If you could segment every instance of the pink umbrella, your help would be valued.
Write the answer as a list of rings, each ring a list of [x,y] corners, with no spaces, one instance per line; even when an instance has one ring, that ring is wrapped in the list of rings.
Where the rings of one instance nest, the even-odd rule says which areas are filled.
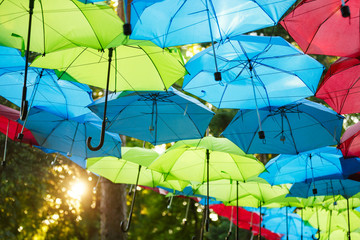
[[[334,62],[330,67],[319,87],[317,91],[315,96],[323,100],[338,113],[341,114],[360,113],[360,68],[360,60],[355,58],[341,58]]]
[[[304,0],[280,22],[282,25],[299,45],[303,51],[309,54],[331,55],[335,56],[352,57],[356,57],[360,55],[360,36],[359,25],[360,1],[356,0]]]
[[[340,143],[337,147],[342,151],[344,158],[356,157],[360,157],[360,122],[358,122],[350,127],[346,130],[341,138]]]
[[[38,145],[38,144],[31,132],[27,129],[25,127],[23,133],[23,137],[20,141],[18,138],[18,134],[22,132],[21,131],[23,127],[22,125],[16,122],[16,120],[18,120],[20,116],[20,112],[16,110],[3,105],[0,105],[0,132],[4,133],[6,136],[5,144],[4,149],[4,154],[3,158],[2,165],[5,166],[6,153],[7,147],[7,139],[8,137],[13,140],[19,142],[23,142],[32,145]]]

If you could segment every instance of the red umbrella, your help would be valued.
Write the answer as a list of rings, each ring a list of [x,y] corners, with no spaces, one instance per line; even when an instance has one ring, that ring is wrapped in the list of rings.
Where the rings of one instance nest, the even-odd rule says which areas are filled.
[[[344,0],[304,0],[280,22],[298,44],[305,53],[312,54],[328,55],[348,57],[356,57],[360,55],[360,38],[359,23],[360,1],[356,0],[346,0],[344,5]],[[347,7],[350,12],[349,17],[346,11]]]
[[[360,60],[356,58],[341,58],[334,62],[330,67],[319,87],[317,91],[315,96],[323,100],[329,104],[334,110],[340,114],[360,113],[360,80]]]
[[[244,229],[251,230],[254,235],[258,235],[260,230],[259,227],[260,221],[259,214],[252,212],[246,210],[240,207],[238,209],[239,213],[238,218],[238,227]],[[210,207],[214,212],[220,216],[226,217],[236,225],[237,220],[236,219],[236,207],[232,206],[226,206],[223,204],[213,204],[215,205],[210,205]],[[265,228],[261,228],[261,236],[269,240],[280,240],[282,236],[283,235],[275,233]]]
[[[0,105],[0,132],[4,133],[8,137],[13,140],[16,141],[26,143],[32,145],[38,145],[38,144],[31,132],[28,129],[24,128],[23,135],[24,133],[24,137],[20,141],[17,137],[18,135],[21,131],[23,126],[15,121],[19,119],[20,113],[20,112],[16,110],[3,105]]]
[[[341,138],[340,143],[337,147],[342,151],[344,158],[355,157],[360,157],[360,122],[358,122],[350,127],[346,130]]]

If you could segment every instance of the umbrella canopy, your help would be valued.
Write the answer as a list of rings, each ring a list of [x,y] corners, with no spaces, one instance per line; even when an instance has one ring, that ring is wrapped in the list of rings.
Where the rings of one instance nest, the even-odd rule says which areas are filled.
[[[54,69],[56,69],[58,75],[61,79],[77,81],[101,88],[106,88],[107,82],[107,75],[109,75],[109,91],[121,91],[125,90],[136,91],[141,91],[154,90],[163,91],[167,89],[176,81],[181,78],[186,74],[186,70],[181,62],[166,51],[150,43],[140,43],[143,45],[132,45],[136,43],[130,42],[115,48],[108,48],[100,52],[94,49],[81,47],[59,51],[47,54],[46,56],[40,56],[34,60],[31,66]]]
[[[310,182],[315,180],[328,179],[343,179],[352,174],[359,171],[360,167],[360,159],[356,157],[353,161],[349,159],[344,159],[340,151],[334,147],[326,147],[317,149],[300,153],[296,155],[292,155],[282,154],[270,160],[265,166],[267,171],[260,174],[259,177],[263,178],[268,182],[273,185],[302,182]]]
[[[360,60],[356,58],[341,58],[331,65],[319,87],[317,91],[315,96],[323,100],[338,113],[343,114],[360,113],[360,105],[358,100],[360,96],[357,89],[359,86],[360,64]]]
[[[75,47],[79,45],[101,50],[117,37],[122,34],[122,28],[123,24],[112,8],[104,4],[85,4],[75,0],[48,0],[44,1],[24,0],[3,0],[0,5],[0,31],[1,35],[0,44],[3,45],[20,49],[26,49],[43,54],[62,49]],[[31,31],[30,43],[28,38],[29,24]],[[32,20],[28,19],[32,13]]]
[[[264,170],[264,165],[253,156],[245,154],[243,151],[230,141],[224,138],[205,137],[201,139],[197,139],[180,141],[176,143],[150,165],[149,168],[163,173],[167,175],[167,179],[179,179],[199,182],[203,183],[204,182],[226,178],[241,181],[245,181],[251,177],[256,176]],[[207,176],[207,164],[209,167],[209,176]],[[209,157],[207,160],[207,151],[208,153]]]
[[[149,169],[146,167],[160,155],[154,151],[155,150],[133,147],[135,148],[127,147],[122,147],[122,159],[110,156],[106,157],[100,157],[87,159],[87,169],[92,172],[106,178],[115,183],[120,183],[135,184],[138,174],[139,176],[138,184],[151,187],[163,186],[178,190],[182,190],[189,183],[185,182],[175,181],[164,182],[164,176],[160,173]],[[139,166],[142,166],[139,173]]]
[[[184,77],[183,89],[201,98],[219,108],[231,108],[252,109],[273,106],[281,106],[314,94],[323,71],[323,66],[315,60],[300,51],[280,37],[239,36],[231,39],[228,39],[221,44],[214,44],[217,51],[216,57],[219,71],[222,75],[222,81],[216,81],[212,76],[215,68],[214,64],[209,60],[213,58],[213,50],[208,48],[191,58],[186,65],[189,74]]]
[[[321,236],[322,238],[320,239],[328,240],[326,239],[343,240],[348,240],[349,238],[348,232],[346,230],[342,229],[336,229],[338,230],[334,230],[329,233],[330,232],[326,232]],[[350,239],[360,239],[360,228],[359,228],[355,230],[350,232]],[[360,223],[359,221],[358,223]]]
[[[23,69],[25,64],[25,60],[24,59],[20,54],[20,53],[17,49],[6,47],[0,46],[0,76],[4,73],[11,72]]]
[[[131,6],[131,24],[133,28],[131,38],[136,39],[146,39],[152,41],[161,47],[173,46],[203,42],[220,41],[233,36],[271,26],[275,26],[282,16],[295,1],[291,0],[278,1],[272,0],[261,1],[239,0],[228,1],[214,0],[192,0],[188,1],[180,0],[153,0],[149,1],[139,0],[133,0]]]
[[[238,206],[258,207],[262,206],[271,207],[282,207],[285,205],[274,201],[272,201],[280,196],[285,195],[289,193],[287,186],[279,186],[281,185],[272,186],[264,180],[259,178],[255,178],[245,182],[238,182],[238,195],[236,192],[237,185],[236,181],[228,180],[227,179],[212,181],[210,183],[210,187],[209,191],[211,196],[215,198],[219,201],[222,201],[225,205],[236,206],[236,199],[238,199]],[[206,184],[196,184],[192,183],[194,184],[195,193],[204,195],[206,192]]]
[[[109,96],[108,109],[106,116],[107,122],[107,130],[113,132],[143,140],[151,143],[154,145],[188,139],[200,138],[204,136],[205,132],[214,113],[199,101],[178,91],[171,87],[167,92],[156,91],[146,92],[122,92],[113,94]],[[94,103],[89,108],[99,116],[103,116],[104,112],[104,100],[103,98]]]
[[[318,181],[294,183],[290,189],[290,193],[286,196],[293,197],[299,197],[306,198],[310,196],[330,196],[341,195],[345,197],[345,198],[349,198],[359,192],[360,183],[352,180],[344,179],[346,180],[340,179],[327,179],[323,180],[318,180]]]
[[[291,240],[296,240],[300,239],[308,240],[312,240],[317,231],[318,230],[310,226],[303,226],[303,230],[301,233],[301,225],[304,224],[300,216],[294,213],[290,213],[286,214],[278,214],[264,217],[262,224],[262,226],[276,233],[280,234],[284,234],[282,239]]]
[[[35,138],[41,147],[51,149],[60,152],[66,153],[70,156],[72,155],[85,158],[104,156],[114,156],[121,157],[121,141],[119,135],[114,133],[106,132],[105,137],[105,143],[101,151],[97,152],[90,151],[86,146],[86,140],[87,136],[95,134],[100,135],[101,127],[101,120],[95,114],[91,113],[71,118],[67,118],[61,117],[46,111],[35,108],[32,108],[27,119],[26,126],[33,134]],[[99,141],[99,139],[95,137],[95,141]]]
[[[292,154],[296,154],[316,148],[331,145],[335,145],[339,143],[342,129],[343,117],[323,105],[306,100],[298,100],[300,101],[276,108],[265,108],[258,111],[252,110],[240,110],[222,134],[236,144],[247,153],[270,153],[277,154],[281,153]],[[258,134],[260,125],[255,121],[259,112],[261,125],[265,135],[265,139],[259,139]]]
[[[27,129],[25,128],[23,132],[24,136],[20,141],[17,137],[19,133],[20,133],[22,129],[22,125],[17,122],[15,122],[19,119],[20,115],[20,112],[16,110],[3,105],[0,105],[0,132],[1,132],[11,139],[15,141],[31,144],[29,145],[38,145],[38,144],[32,133]]]
[[[342,152],[345,158],[354,157],[360,157],[360,146],[359,148],[360,142],[360,136],[359,138],[360,132],[360,123],[356,123],[348,128],[344,133],[341,138],[340,143],[338,147]]]
[[[299,45],[303,51],[309,54],[315,54],[339,56],[350,57],[355,57],[360,55],[360,38],[359,23],[360,3],[356,0],[341,1],[337,0],[304,0],[279,23],[287,30],[292,37]],[[344,17],[343,10],[345,14],[348,6],[350,13]]]
[[[86,85],[74,82],[59,80],[52,70],[33,68],[29,68],[27,85],[29,93],[26,98],[30,102],[30,106],[44,109],[57,115],[65,118],[78,116],[91,112],[86,106],[93,102],[92,95],[92,90]],[[23,75],[25,70],[18,70],[20,71],[5,73],[0,76],[0,95],[18,106],[21,106],[21,88],[24,82]]]

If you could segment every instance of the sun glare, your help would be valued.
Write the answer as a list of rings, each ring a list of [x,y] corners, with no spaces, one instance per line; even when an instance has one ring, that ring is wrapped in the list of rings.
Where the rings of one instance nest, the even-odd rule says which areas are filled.
[[[84,194],[86,189],[86,185],[83,182],[79,181],[74,183],[73,183],[70,190],[69,189],[68,193],[71,198],[77,199],[80,199],[83,194]]]

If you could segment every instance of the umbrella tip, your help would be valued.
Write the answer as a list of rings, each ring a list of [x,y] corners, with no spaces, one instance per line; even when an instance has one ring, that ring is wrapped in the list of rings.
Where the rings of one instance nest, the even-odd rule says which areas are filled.
[[[131,35],[132,32],[131,25],[130,23],[125,23],[123,26],[123,31],[124,35],[128,36]]]
[[[350,17],[350,10],[349,6],[345,5],[342,5],[341,7],[341,11],[342,17],[347,18],[345,17]]]

